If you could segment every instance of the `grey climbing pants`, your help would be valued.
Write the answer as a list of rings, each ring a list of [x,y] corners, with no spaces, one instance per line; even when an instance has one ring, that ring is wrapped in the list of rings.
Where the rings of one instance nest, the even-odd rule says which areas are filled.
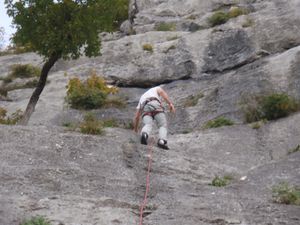
[[[141,131],[142,132],[146,132],[149,136],[151,133],[154,121],[156,122],[159,129],[159,138],[165,140],[167,140],[167,120],[165,112],[161,111],[163,112],[158,112],[154,117],[154,118],[150,115],[144,115],[142,120],[144,125]],[[151,112],[151,110],[155,110],[159,109],[159,106],[161,109],[160,102],[159,105],[157,101],[153,101],[149,103],[144,107],[144,112]]]

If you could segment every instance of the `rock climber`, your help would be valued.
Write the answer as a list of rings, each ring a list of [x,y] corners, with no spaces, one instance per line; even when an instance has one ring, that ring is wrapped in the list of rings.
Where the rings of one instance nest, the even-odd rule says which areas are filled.
[[[148,138],[152,130],[153,122],[156,121],[159,129],[159,138],[157,144],[160,148],[168,150],[169,148],[167,144],[167,120],[165,110],[162,104],[163,99],[168,105],[171,112],[175,114],[175,108],[173,104],[170,100],[166,92],[159,86],[151,88],[142,95],[137,106],[133,124],[134,126],[134,130],[137,134],[139,125],[140,117],[142,117],[143,127],[141,131],[141,144],[148,145]]]

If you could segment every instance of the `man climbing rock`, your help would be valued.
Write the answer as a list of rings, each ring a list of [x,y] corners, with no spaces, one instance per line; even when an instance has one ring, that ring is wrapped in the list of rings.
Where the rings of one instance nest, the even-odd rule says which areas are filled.
[[[152,129],[153,122],[156,121],[159,129],[159,134],[158,147],[165,149],[169,149],[167,143],[167,120],[164,108],[162,104],[162,98],[169,106],[169,108],[172,113],[175,113],[175,109],[173,104],[170,100],[167,94],[161,87],[157,86],[150,89],[143,94],[140,98],[135,115],[134,120],[134,132],[138,132],[140,118],[142,115],[142,120],[144,125],[141,131],[141,144],[148,145],[148,138],[151,133]]]

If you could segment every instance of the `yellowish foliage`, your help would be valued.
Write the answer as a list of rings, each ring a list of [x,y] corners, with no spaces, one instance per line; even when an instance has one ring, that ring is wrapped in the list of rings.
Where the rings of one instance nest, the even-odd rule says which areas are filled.
[[[117,87],[111,87],[107,85],[105,80],[103,77],[99,76],[93,71],[90,76],[87,80],[82,82],[79,78],[73,78],[69,80],[67,94],[67,100],[73,108],[84,109],[90,109],[99,108],[104,106],[108,94],[115,94],[119,91]]]

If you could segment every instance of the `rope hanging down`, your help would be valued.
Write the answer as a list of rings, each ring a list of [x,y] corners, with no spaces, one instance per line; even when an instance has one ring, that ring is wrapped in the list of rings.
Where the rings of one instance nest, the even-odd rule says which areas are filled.
[[[148,165],[146,181],[146,188],[144,196],[144,199],[140,207],[140,216],[139,225],[142,225],[143,223],[143,216],[145,205],[146,207],[148,193],[150,188],[150,174],[152,162],[152,154],[153,150],[152,149],[154,142],[153,138],[152,137],[151,143],[148,148],[149,157],[148,161]]]

